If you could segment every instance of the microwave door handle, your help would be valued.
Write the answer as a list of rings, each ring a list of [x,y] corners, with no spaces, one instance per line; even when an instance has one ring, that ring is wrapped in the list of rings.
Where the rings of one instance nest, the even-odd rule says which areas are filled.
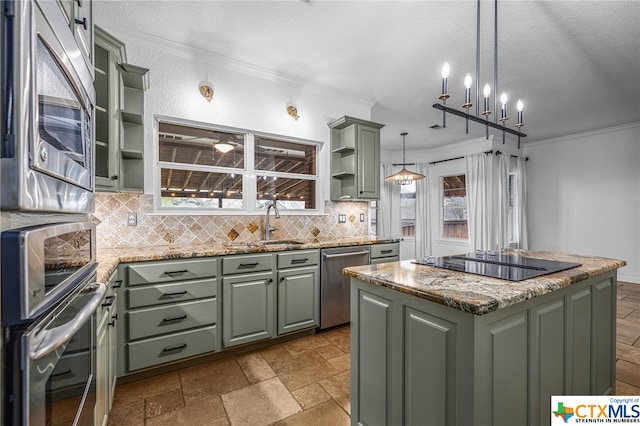
[[[88,302],[71,321],[47,331],[45,335],[30,352],[30,358],[35,361],[42,358],[60,347],[70,341],[95,311],[105,295],[107,290],[106,285],[102,283],[95,283],[94,294]]]

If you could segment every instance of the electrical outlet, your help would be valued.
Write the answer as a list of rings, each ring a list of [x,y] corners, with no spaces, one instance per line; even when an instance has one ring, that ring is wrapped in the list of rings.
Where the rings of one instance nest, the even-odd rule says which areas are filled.
[[[365,215],[364,213],[360,213],[360,222],[364,222],[365,220]]]
[[[339,214],[338,217],[338,223],[346,223],[346,214]]]
[[[137,226],[137,213],[133,212],[128,212],[127,215],[127,226]]]

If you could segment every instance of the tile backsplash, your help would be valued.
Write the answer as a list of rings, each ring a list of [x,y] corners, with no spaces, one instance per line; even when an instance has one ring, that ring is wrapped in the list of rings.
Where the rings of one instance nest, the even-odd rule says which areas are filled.
[[[264,239],[265,214],[255,215],[164,215],[153,212],[153,195],[117,193],[96,193],[95,212],[92,219],[97,225],[97,248],[114,248],[160,246],[177,246],[181,247],[198,244],[207,244],[231,242],[249,242]],[[368,235],[368,202],[335,202],[326,201],[325,206],[325,215],[281,215],[280,219],[274,219],[272,211],[270,221],[277,229],[272,235],[272,239],[295,239],[355,237]],[[127,215],[130,211],[137,214],[137,226],[127,226]],[[345,214],[347,218],[346,223],[338,223],[338,214]],[[365,215],[365,222],[360,222],[360,213]]]

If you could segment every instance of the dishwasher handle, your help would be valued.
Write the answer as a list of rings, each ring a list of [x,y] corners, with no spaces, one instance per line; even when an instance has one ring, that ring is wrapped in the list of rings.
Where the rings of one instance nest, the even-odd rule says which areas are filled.
[[[369,251],[360,251],[358,252],[351,252],[335,254],[323,254],[323,257],[327,259],[334,258],[339,258],[352,256],[369,254]]]

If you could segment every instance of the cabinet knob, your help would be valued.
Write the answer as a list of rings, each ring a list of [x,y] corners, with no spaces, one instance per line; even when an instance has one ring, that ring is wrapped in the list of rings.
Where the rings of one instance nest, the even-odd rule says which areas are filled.
[[[85,31],[86,29],[87,31],[87,21],[86,17],[81,19],[76,18],[75,21],[76,24],[78,25],[82,25]]]
[[[82,7],[82,1],[80,0],[76,0],[76,1],[78,5],[78,7]]]
[[[271,277],[267,282],[267,284],[269,284],[273,283],[273,279]]]
[[[359,191],[360,194],[364,194],[363,193],[362,189],[361,191]]]
[[[118,176],[117,175],[113,175],[112,177],[111,175],[111,180],[118,180]]]

